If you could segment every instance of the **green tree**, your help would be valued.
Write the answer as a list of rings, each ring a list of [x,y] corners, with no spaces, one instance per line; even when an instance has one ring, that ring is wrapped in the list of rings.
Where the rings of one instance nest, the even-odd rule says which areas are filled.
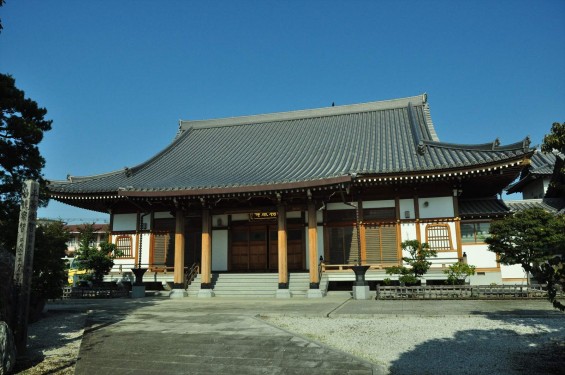
[[[47,112],[45,108],[40,108],[37,103],[26,97],[24,93],[15,86],[15,80],[10,75],[0,74],[0,245],[6,249],[13,252],[16,246],[17,230],[22,187],[25,180],[30,179],[38,181],[42,185],[40,200],[40,205],[44,205],[48,202],[45,192],[45,182],[40,172],[46,163],[39,151],[38,145],[43,138],[43,134],[51,129],[52,121],[43,119]]]
[[[38,320],[47,299],[54,299],[61,298],[63,290],[62,289],[67,282],[66,266],[64,260],[69,234],[62,221],[55,221],[37,225],[36,231],[31,288],[29,318],[30,322]]]
[[[550,185],[546,193],[546,196],[551,197],[565,197],[565,123],[554,122],[552,126],[550,133],[545,136],[541,148],[543,153],[551,153],[555,151],[558,151],[555,169],[551,181]]]
[[[448,276],[446,282],[447,284],[454,285],[464,285],[466,278],[470,276],[475,274],[476,267],[473,265],[469,265],[466,263],[461,262],[457,262],[447,267],[449,268],[443,271]]]
[[[492,222],[490,228],[490,237],[484,240],[489,246],[489,250],[498,254],[500,263],[508,265],[520,264],[528,274],[528,286],[530,273],[534,275],[538,282],[548,284],[548,297],[555,307],[563,311],[565,306],[556,299],[558,284],[564,285],[565,277],[563,271],[562,258],[565,254],[565,218],[561,215],[554,215],[538,207],[522,211],[498,221]]]
[[[399,281],[406,284],[411,285],[416,284],[419,280],[429,269],[432,263],[427,259],[429,258],[437,256],[437,251],[431,249],[427,243],[421,243],[417,240],[409,240],[403,242],[401,246],[403,250],[408,251],[409,255],[408,257],[402,257],[403,261],[408,264],[408,267],[404,266],[394,266],[385,268],[386,273],[390,275],[399,275]]]
[[[54,299],[62,297],[62,288],[66,283],[67,278],[65,262],[63,260],[67,246],[67,242],[69,238],[69,234],[63,222],[59,221],[54,221],[39,225],[36,230],[33,278],[32,282],[33,292],[48,299]]]
[[[565,155],[565,123],[561,123],[555,122],[552,126],[550,133],[544,136],[542,147],[541,146],[542,151],[547,153],[556,150]]]
[[[108,274],[114,264],[114,260],[117,255],[117,250],[115,245],[107,242],[101,242],[99,250],[95,245],[96,235],[94,229],[94,224],[86,224],[80,229],[79,244],[75,258],[78,261],[79,269],[91,271],[92,281],[96,284],[102,283],[104,275]]]

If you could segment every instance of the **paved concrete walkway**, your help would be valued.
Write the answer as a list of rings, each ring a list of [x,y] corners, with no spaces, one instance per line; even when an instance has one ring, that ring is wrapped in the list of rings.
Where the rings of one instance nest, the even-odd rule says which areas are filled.
[[[384,371],[378,366],[270,325],[262,320],[260,316],[288,315],[330,317],[350,316],[367,317],[382,315],[410,315],[433,316],[460,315],[509,315],[542,317],[563,316],[544,301],[356,301],[345,295],[335,295],[317,300],[296,298],[288,300],[264,299],[242,300],[224,298],[171,300],[167,298],[149,297],[138,299],[125,299],[86,301],[74,301],[70,304],[52,305],[48,308],[87,309],[89,313],[75,373],[79,375],[115,373],[124,374],[356,374],[380,374]]]

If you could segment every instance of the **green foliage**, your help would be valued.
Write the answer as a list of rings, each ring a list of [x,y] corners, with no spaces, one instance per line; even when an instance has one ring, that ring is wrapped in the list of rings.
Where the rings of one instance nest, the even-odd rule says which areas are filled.
[[[409,252],[409,256],[402,258],[404,262],[408,264],[408,267],[404,266],[394,266],[385,268],[386,273],[390,275],[399,275],[399,281],[408,285],[416,284],[420,278],[428,271],[432,263],[426,259],[437,256],[437,251],[431,249],[427,243],[421,243],[416,240],[409,240],[402,243],[402,249]]]
[[[29,98],[25,98],[25,94],[15,86],[15,80],[10,75],[0,74],[0,245],[10,251],[15,252],[22,186],[26,179],[32,179],[38,181],[41,186],[40,205],[45,205],[47,201],[45,190],[45,182],[40,173],[46,161],[41,156],[37,145],[42,141],[44,132],[51,130],[52,121],[43,119],[47,111]]]
[[[75,257],[81,270],[87,270],[91,272],[92,279],[95,284],[102,283],[104,275],[108,274],[114,264],[114,260],[117,255],[116,245],[105,242],[100,243],[100,250],[94,244],[96,237],[93,224],[85,224],[80,230],[79,248]]]
[[[475,274],[476,267],[462,262],[457,262],[447,267],[449,268],[443,271],[448,277],[445,283],[452,285],[464,285],[466,278],[470,276]]]
[[[544,137],[542,146],[541,148],[543,152],[552,152],[552,150],[557,150],[564,154],[565,154],[565,123],[560,123],[556,122],[552,124],[551,132]]]
[[[549,213],[540,208],[534,208],[518,212],[501,220],[492,222],[490,228],[490,236],[484,240],[489,246],[489,250],[498,254],[500,263],[508,265],[515,264],[521,264],[527,272],[531,271],[531,267],[534,262],[543,262],[551,258],[556,248],[560,246],[565,242],[564,223],[563,218]]]
[[[54,299],[62,297],[62,288],[66,283],[67,278],[65,263],[63,259],[67,248],[67,242],[69,238],[69,234],[63,223],[58,221],[40,225],[36,229],[35,247],[33,264],[34,262],[32,281],[32,293],[43,299]]]
[[[561,215],[554,215],[539,208],[531,208],[517,213],[502,220],[491,223],[490,230],[491,236],[485,240],[489,246],[489,250],[499,255],[499,261],[503,264],[520,264],[526,272],[532,273],[539,283],[547,283],[549,299],[555,307],[565,312],[565,306],[556,300],[557,288],[565,286],[565,277],[562,260],[565,255],[565,217]]]

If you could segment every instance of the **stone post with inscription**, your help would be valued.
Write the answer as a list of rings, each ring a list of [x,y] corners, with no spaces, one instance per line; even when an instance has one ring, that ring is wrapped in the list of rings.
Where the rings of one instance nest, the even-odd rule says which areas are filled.
[[[35,237],[35,232],[39,192],[39,184],[35,181],[29,180],[24,183],[22,194],[18,231],[14,277],[14,285],[16,294],[14,334],[18,355],[24,354],[26,350],[27,340],[28,316],[33,264],[33,257]]]

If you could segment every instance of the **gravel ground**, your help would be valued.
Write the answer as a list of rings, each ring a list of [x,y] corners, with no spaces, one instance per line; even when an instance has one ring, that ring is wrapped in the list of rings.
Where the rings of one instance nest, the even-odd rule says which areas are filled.
[[[464,317],[458,316],[436,317],[422,317],[414,316],[358,318],[340,318],[286,317],[267,317],[265,320],[284,329],[362,358],[382,366],[391,374],[405,375],[414,374],[540,374],[562,374],[565,367],[565,328],[563,319],[555,318],[505,318],[501,320],[495,320],[484,317]]]
[[[383,316],[365,318],[338,317],[332,318],[280,316],[263,317],[267,322],[307,338],[365,359],[383,367],[391,374],[407,375],[442,374],[562,374],[565,367],[565,320],[560,318],[533,318],[462,316],[430,317],[412,316]],[[82,338],[86,314],[72,311],[50,311],[39,321],[29,326],[28,352],[26,358],[16,364],[16,374],[73,374]]]
[[[75,365],[78,355],[84,329],[86,313],[66,311],[47,311],[41,320],[28,326],[28,347],[26,356],[22,358],[18,358],[14,374],[23,374],[27,375],[46,374],[69,375],[74,374]]]

